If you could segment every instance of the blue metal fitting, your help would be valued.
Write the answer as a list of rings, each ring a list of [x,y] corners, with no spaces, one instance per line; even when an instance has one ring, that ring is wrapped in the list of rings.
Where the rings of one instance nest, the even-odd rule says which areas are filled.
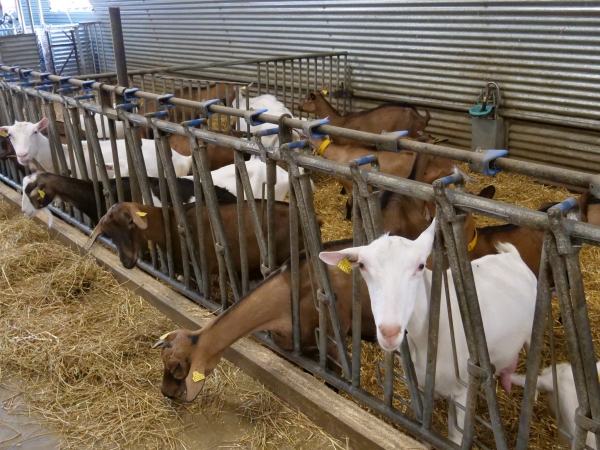
[[[81,88],[84,92],[93,91],[92,84],[96,82],[96,80],[90,80],[83,82]]]
[[[92,94],[83,94],[85,95],[80,95],[76,97],[78,100],[82,100],[87,99],[94,98],[94,95]]]
[[[133,96],[134,97],[130,96],[139,90],[138,88],[131,88],[133,89],[128,89],[123,92],[123,97],[126,102],[131,102],[137,100],[137,97]]]
[[[501,170],[490,166],[497,159],[508,155],[508,150],[493,149],[481,151],[479,148],[475,153],[474,151],[469,162],[469,166],[471,170],[481,173],[487,176],[492,176],[500,172]]]
[[[207,122],[206,119],[202,118],[198,119],[195,119],[187,121],[181,123],[181,125],[185,127],[185,126],[192,127],[196,127]]]
[[[165,103],[166,99],[167,100],[175,96],[172,94],[167,94],[162,96],[157,99],[157,104],[159,108],[169,108],[174,106],[174,104],[170,103]]]
[[[569,211],[574,208],[579,207],[579,203],[578,199],[572,197],[554,206],[555,207],[559,209],[564,213],[568,212]]]
[[[205,117],[208,117],[214,113],[209,110],[210,106],[216,104],[220,102],[220,99],[211,99],[213,100],[209,100],[202,103],[199,109],[199,114]]]
[[[48,77],[52,74],[48,72],[45,73],[41,73],[40,76],[39,74],[40,80],[45,81],[51,81]]]
[[[286,144],[289,149],[303,148],[308,146],[309,144],[310,143],[306,140],[301,140],[299,141],[294,141]]]
[[[377,139],[376,143],[376,147],[378,151],[389,151],[397,153],[402,150],[398,148],[398,139],[405,136],[409,133],[408,130],[402,130],[389,133],[384,133]]]
[[[53,89],[53,86],[47,84],[45,85],[38,85],[35,87],[39,90],[49,91],[49,90]]]
[[[35,85],[35,83],[26,81],[22,81],[24,82],[21,82],[21,86],[26,87],[30,87]]]
[[[311,121],[307,121],[303,126],[303,131],[304,135],[309,137],[309,139],[314,139],[326,136],[326,134],[320,133],[314,133],[314,129],[322,125],[329,123],[329,119],[325,118],[326,119],[319,119]]]
[[[13,74],[9,72],[5,73],[0,74],[0,77],[9,77],[13,76]]]
[[[368,155],[354,160],[358,166],[360,166],[368,164],[372,164],[373,162],[377,161],[377,156],[375,155]]]
[[[28,78],[32,78],[34,77],[30,74],[33,72],[33,69],[26,69],[28,70],[23,70],[21,73],[21,77],[26,79]]]
[[[9,71],[14,72],[18,71],[17,70],[21,68],[21,66],[11,66],[9,69]]]
[[[147,113],[146,112],[145,117],[153,118],[157,117],[161,117],[167,115],[168,113],[169,112],[164,110],[162,111],[158,111]]]
[[[272,128],[258,131],[256,134],[258,134],[261,136],[266,136],[271,135],[278,134],[279,130],[279,127],[277,126]]]
[[[463,178],[461,174],[457,173],[458,174],[454,174],[435,180],[441,182],[446,186],[448,186],[454,184],[459,184],[463,182]]]
[[[131,110],[135,108],[137,108],[138,105],[134,103],[126,103],[118,105],[119,108],[127,110]],[[130,119],[130,121],[137,123],[141,123],[141,119],[140,121],[135,121],[137,120]]]
[[[258,109],[260,110],[256,110],[246,111],[244,113],[244,117],[247,123],[251,126],[256,126],[264,124],[265,123],[254,119],[259,115],[269,111],[266,109]]]

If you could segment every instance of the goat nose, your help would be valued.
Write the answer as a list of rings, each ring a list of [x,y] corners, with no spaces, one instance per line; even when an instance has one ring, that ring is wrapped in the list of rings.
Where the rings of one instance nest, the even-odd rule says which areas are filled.
[[[399,325],[380,325],[378,328],[382,335],[387,338],[391,338],[397,336],[401,331],[401,326]]]

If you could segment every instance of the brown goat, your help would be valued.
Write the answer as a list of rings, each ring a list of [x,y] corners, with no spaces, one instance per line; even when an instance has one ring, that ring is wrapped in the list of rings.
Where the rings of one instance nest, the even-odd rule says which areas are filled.
[[[161,347],[164,370],[161,391],[166,397],[177,398],[186,390],[186,401],[190,402],[194,400],[202,389],[204,377],[208,376],[218,364],[225,350],[238,340],[257,331],[269,330],[273,340],[281,349],[293,350],[292,333],[292,322],[290,296],[291,274],[289,263],[286,263],[269,277],[254,290],[221,315],[200,330],[192,331],[181,329],[173,331],[155,344],[153,348]],[[300,305],[301,347],[304,355],[317,355],[317,346],[314,330],[319,324],[319,315],[313,300],[308,261],[303,251],[300,256]],[[336,303],[343,334],[347,335],[350,331],[352,319],[352,277],[338,268],[327,266],[333,289],[338,299]],[[361,280],[362,318],[362,338],[371,341],[375,339],[376,331],[366,284]],[[339,250],[352,245],[352,239],[324,244],[324,248],[331,251]],[[335,356],[335,349],[332,344],[329,351]]]
[[[132,269],[137,262],[139,253],[146,242],[152,241],[164,250],[167,244],[161,208],[132,203],[117,203],[108,210],[107,214],[102,217],[85,247],[89,249],[96,238],[103,233],[109,237],[117,248],[120,260],[125,268]],[[276,264],[281,264],[290,256],[289,247],[290,232],[289,227],[289,204],[281,202],[275,202],[276,244]],[[237,273],[241,272],[237,211],[237,204],[221,204],[220,211],[225,227],[226,240],[231,249]],[[252,225],[249,210],[246,206],[246,232],[249,274],[253,280],[262,277],[260,269],[261,262],[258,244]],[[206,209],[203,216],[204,238],[209,273],[216,272],[218,268],[213,238],[210,232],[210,225]],[[173,256],[176,267],[181,274],[182,260],[180,242],[180,236],[174,212],[170,209],[170,225],[173,244]],[[198,248],[195,204],[188,204],[186,208],[187,221],[194,239],[196,248]],[[266,232],[267,220],[263,220],[263,232],[266,236]],[[256,201],[257,209],[261,208],[260,201]]]
[[[398,153],[383,151],[377,153],[380,168],[380,172],[404,178],[408,178],[429,184],[442,177],[452,174],[455,166],[453,161],[445,158],[416,153],[408,151],[402,151]],[[310,141],[313,149],[320,157],[341,163],[346,163],[359,158],[374,154],[374,149],[356,144],[350,145],[336,144],[323,138],[318,138]],[[338,180],[343,187],[348,197],[346,218],[350,220],[353,201],[353,181],[340,178]],[[434,138],[427,134],[416,139],[423,142],[434,142]],[[370,169],[372,165],[369,164],[361,167],[365,169]],[[432,208],[433,204],[428,206]]]
[[[297,108],[302,112],[313,113],[319,118],[329,118],[329,125],[380,134],[383,130],[390,132],[408,130],[408,136],[418,138],[418,131],[423,131],[427,125],[431,115],[426,110],[426,115],[422,116],[413,105],[405,103],[386,103],[376,108],[355,113],[341,115],[326,99],[322,92],[309,92],[305,100],[301,101]],[[335,136],[334,141],[339,144],[357,144],[354,140]]]
[[[600,225],[600,199],[596,198],[588,191],[580,196],[579,200],[581,215],[581,221],[596,225]]]

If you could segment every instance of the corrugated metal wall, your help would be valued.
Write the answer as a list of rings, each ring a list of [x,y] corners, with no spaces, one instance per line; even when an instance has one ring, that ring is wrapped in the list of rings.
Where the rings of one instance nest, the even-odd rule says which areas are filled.
[[[475,102],[485,80],[498,81],[503,91],[503,115],[512,121],[508,147],[518,157],[533,160],[552,160],[544,155],[562,157],[558,160],[566,166],[590,170],[589,161],[600,166],[600,135],[595,133],[600,123],[600,92],[597,88],[600,77],[600,1],[517,1],[433,0],[411,1],[230,1],[92,0],[97,17],[104,23],[105,39],[110,40],[107,7],[121,6],[128,64],[131,68],[245,57],[260,57],[320,51],[348,51],[354,89],[360,100],[354,106],[364,106],[376,100],[406,100],[433,110],[431,132],[451,139],[454,145],[470,148],[470,119],[465,113]]]
[[[30,67],[39,70],[39,65],[40,59],[37,42],[35,34],[21,34],[17,35],[0,36],[0,58],[4,64],[19,65],[23,67]]]
[[[41,0],[42,9],[42,13],[45,24],[58,25],[63,25],[96,20],[95,15],[93,11],[86,12],[76,11],[67,13],[63,12],[55,12],[50,9],[50,0]],[[41,24],[39,12],[38,0],[30,0],[33,18],[34,26],[40,26]],[[27,2],[24,0],[15,0],[20,2],[23,9],[25,22],[26,26],[29,26],[29,15],[27,7]]]

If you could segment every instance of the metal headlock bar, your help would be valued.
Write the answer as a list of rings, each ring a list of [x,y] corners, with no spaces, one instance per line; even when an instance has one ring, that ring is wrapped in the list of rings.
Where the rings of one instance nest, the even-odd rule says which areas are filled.
[[[477,434],[476,423],[492,430],[496,449],[509,449],[496,393],[495,368],[491,363],[469,257],[464,227],[466,214],[471,212],[544,232],[535,311],[516,449],[527,449],[545,330],[551,324],[551,288],[556,288],[579,405],[575,417],[574,449],[584,448],[588,431],[596,434],[596,443],[600,445],[600,389],[579,258],[581,243],[600,246],[600,227],[577,221],[577,202],[571,198],[544,213],[464,193],[462,187],[450,190],[447,185],[463,181],[452,175],[430,185],[379,173],[377,153],[344,165],[312,156],[307,151],[307,141],[293,141],[293,129],[302,130],[306,136],[327,135],[354,139],[375,145],[380,152],[408,150],[469,163],[472,168],[488,175],[504,170],[586,188],[594,195],[600,195],[600,176],[509,159],[505,152],[495,149],[473,152],[408,140],[394,134],[379,135],[331,126],[324,121],[307,122],[287,116],[274,116],[265,111],[248,111],[248,96],[245,110],[224,106],[213,100],[201,102],[77,78],[61,77],[0,64],[0,121],[7,126],[18,120],[39,121],[43,113],[50,120],[48,131],[54,172],[92,181],[98,218],[117,201],[131,200],[153,206],[153,196],[145,164],[140,128],[153,130],[163,222],[167,237],[165,248],[150,244],[150,259],[141,260],[138,265],[206,307],[227,309],[231,304],[228,288],[236,302],[250,290],[247,231],[252,229],[260,256],[260,270],[264,277],[277,268],[275,205],[276,168],[277,163],[288,166],[292,329],[293,349],[288,352],[277,348],[266,334],[258,337],[285,356],[417,436],[442,449],[460,448],[433,427],[436,365],[443,291],[446,299],[456,380],[467,388],[465,398],[450,402],[452,420],[463,429],[461,448],[486,447]],[[399,352],[402,374],[397,373],[395,353],[387,353],[381,368],[382,399],[365,391],[361,383],[362,279],[356,268],[352,275],[352,352],[347,345],[348,326],[343,324],[327,266],[317,257],[323,248],[310,183],[310,170],[352,180],[354,200],[352,207],[354,246],[369,243],[384,233],[378,191],[386,190],[437,204],[428,325],[429,341],[424,385],[420,385],[406,338]],[[205,144],[214,143],[233,149],[236,181],[237,217],[240,261],[235,261],[215,190]],[[304,244],[312,296],[319,315],[317,332],[318,362],[302,355],[300,312],[300,247]],[[186,135],[192,149],[196,230],[187,222],[193,214],[182,204],[168,134]],[[277,130],[257,133],[255,142],[211,131],[211,114],[277,125]],[[243,156],[245,152],[259,157],[267,164],[266,205],[256,202]],[[466,373],[460,373],[452,317],[460,314],[469,355]],[[106,117],[113,163],[114,181],[109,178],[94,115]],[[17,189],[22,181],[21,167],[10,158],[0,162],[0,179]],[[91,222],[67,204],[52,208],[53,212],[88,233]],[[206,258],[213,245],[218,267],[220,302],[214,302],[211,291],[213,271]],[[179,106],[198,112],[196,118],[179,124],[169,121],[168,109]],[[135,98],[156,102],[157,109],[145,115],[135,113]],[[127,190],[120,169],[120,144],[125,146],[129,175]],[[63,148],[56,119],[55,104],[62,110],[67,143]],[[448,266],[455,286],[458,310],[451,311]],[[269,149],[259,140],[272,133],[278,133],[279,147]],[[394,391],[395,379],[408,385],[409,401]],[[488,421],[476,412],[479,397],[486,401]],[[87,150],[82,146],[80,112],[87,132]],[[117,141],[116,123],[122,122],[125,141]],[[412,415],[397,409],[398,402],[412,409]],[[551,359],[555,362],[553,334],[550,328]],[[177,262],[181,262],[182,282],[178,278]],[[258,85],[272,86],[267,65],[267,82]],[[285,71],[285,59],[269,61],[276,65],[281,62]],[[128,73],[153,73],[155,69]],[[98,74],[95,79],[113,74]]]

